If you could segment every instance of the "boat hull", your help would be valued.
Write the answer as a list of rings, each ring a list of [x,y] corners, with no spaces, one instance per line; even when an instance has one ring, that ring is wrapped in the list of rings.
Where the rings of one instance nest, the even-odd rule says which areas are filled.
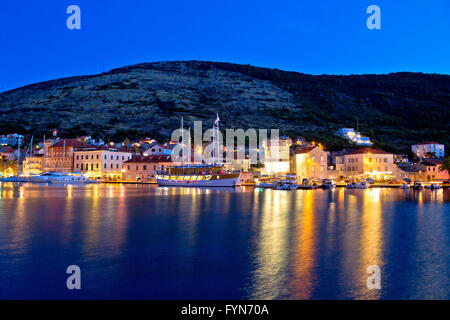
[[[220,179],[211,180],[189,181],[167,180],[161,179],[157,179],[158,185],[161,186],[187,187],[235,187],[239,185],[238,183],[239,177],[232,178]]]
[[[91,182],[87,181],[79,181],[66,179],[56,178],[52,178],[48,179],[48,182],[55,184],[88,184]]]

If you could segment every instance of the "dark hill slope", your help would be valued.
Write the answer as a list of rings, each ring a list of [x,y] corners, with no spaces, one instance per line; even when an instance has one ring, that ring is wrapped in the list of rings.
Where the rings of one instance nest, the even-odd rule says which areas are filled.
[[[346,143],[332,134],[337,128],[350,126],[355,127],[359,118],[360,131],[374,139],[378,146],[391,150],[408,152],[410,144],[423,140],[439,140],[449,146],[450,100],[450,76],[418,73],[397,73],[385,75],[316,76],[237,64],[194,61],[146,63],[115,69],[99,75],[74,77],[43,82],[8,91],[0,94],[0,133],[15,131],[40,134],[58,127],[63,135],[88,134],[118,139],[126,137],[149,136],[168,139],[172,130],[178,127],[181,114],[187,121],[206,120],[206,125],[211,127],[216,111],[220,113],[222,124],[228,128],[280,128],[284,133],[292,135],[303,135],[311,139],[319,139],[332,148],[342,148]]]

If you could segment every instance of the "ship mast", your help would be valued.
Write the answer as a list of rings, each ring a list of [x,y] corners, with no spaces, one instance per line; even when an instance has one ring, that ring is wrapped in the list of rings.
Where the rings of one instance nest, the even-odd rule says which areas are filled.
[[[64,138],[63,145],[63,159],[62,168],[62,172],[64,172],[65,160],[65,148],[66,150],[65,145],[65,140]]]
[[[189,149],[187,150],[188,160],[187,158],[188,167],[190,166],[191,156],[191,151],[190,147],[191,143],[187,144],[189,145]],[[191,142],[190,127],[189,125],[188,130],[188,141]]]
[[[33,135],[32,135],[30,143],[30,147],[29,152],[28,151],[30,157],[34,156],[33,155],[32,153],[33,147]]]
[[[17,166],[17,176],[19,176],[20,160],[20,136],[18,139],[18,151]]]
[[[217,115],[215,122],[214,120],[213,131],[213,165],[214,165],[218,162],[219,156],[218,158],[219,152],[219,125],[220,119],[217,112],[216,116]]]
[[[45,133],[44,135],[44,157],[43,166],[43,170],[41,171],[46,172],[46,150],[45,137]]]
[[[182,152],[182,167],[184,164],[184,130],[183,115],[181,118],[181,131],[182,135],[181,136]]]

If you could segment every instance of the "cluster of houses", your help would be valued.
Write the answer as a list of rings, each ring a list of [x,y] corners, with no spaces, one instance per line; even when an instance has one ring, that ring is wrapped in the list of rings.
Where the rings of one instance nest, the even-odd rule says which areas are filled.
[[[288,137],[282,137],[277,141],[268,140],[257,153],[264,152],[264,163],[251,164],[248,149],[244,158],[236,157],[227,165],[230,169],[253,173],[257,177],[274,177],[286,174],[295,174],[300,182],[305,178],[312,180],[321,179],[351,180],[362,178],[371,178],[376,181],[400,181],[406,178],[413,180],[449,180],[448,172],[439,170],[445,155],[444,145],[436,142],[419,143],[412,146],[412,151],[417,157],[416,163],[411,163],[406,155],[398,155],[370,147],[348,149],[336,152],[326,151],[321,145],[298,138],[294,142]],[[60,139],[55,134],[52,138],[36,144],[26,149],[15,148],[11,146],[23,144],[22,136],[17,135],[0,147],[0,157],[9,160],[16,160],[19,164],[19,170],[25,174],[37,174],[54,171],[61,172],[81,172],[90,178],[105,181],[155,183],[156,169],[179,164],[172,162],[172,150],[177,143],[173,142],[160,143],[152,139],[144,139],[135,142],[109,143],[94,140],[90,137],[80,137],[73,139]],[[272,158],[273,144],[277,149],[277,156]]]

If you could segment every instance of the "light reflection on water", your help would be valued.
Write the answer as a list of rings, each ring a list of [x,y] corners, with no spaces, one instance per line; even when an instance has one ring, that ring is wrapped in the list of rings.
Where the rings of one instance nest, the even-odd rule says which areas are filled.
[[[164,188],[146,185],[124,185],[118,184],[77,186],[1,183],[0,191],[0,298],[220,298],[243,299],[406,299],[450,299],[450,189],[417,191],[373,188],[365,190],[300,190],[289,192],[248,188],[228,189]],[[65,267],[76,263],[82,268],[84,285],[82,292],[69,292],[65,287]],[[369,265],[379,265],[382,273],[382,290],[368,290],[366,286]]]

